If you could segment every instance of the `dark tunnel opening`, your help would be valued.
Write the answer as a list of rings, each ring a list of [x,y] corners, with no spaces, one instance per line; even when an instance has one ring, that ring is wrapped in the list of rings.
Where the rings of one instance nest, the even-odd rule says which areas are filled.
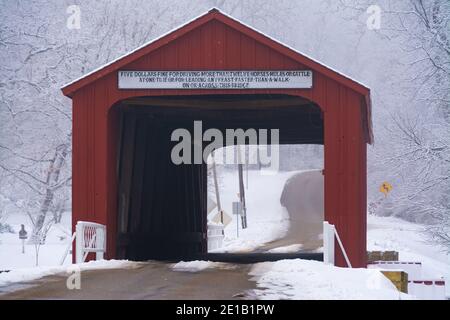
[[[207,254],[207,168],[205,163],[197,164],[174,164],[171,158],[171,150],[179,142],[171,141],[172,132],[182,127],[194,135],[194,121],[202,121],[202,129],[216,128],[225,134],[225,129],[279,129],[279,144],[323,144],[323,116],[319,107],[306,99],[287,95],[250,95],[163,96],[158,98],[148,97],[136,98],[122,101],[116,106],[120,111],[121,124],[119,137],[118,172],[119,184],[118,188],[117,247],[118,258],[137,260],[150,260],[190,259]],[[210,260],[221,260],[217,256],[211,255]]]

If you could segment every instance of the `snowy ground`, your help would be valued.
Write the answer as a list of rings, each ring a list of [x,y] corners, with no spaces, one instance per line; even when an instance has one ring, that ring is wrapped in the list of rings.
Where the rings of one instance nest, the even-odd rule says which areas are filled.
[[[236,267],[236,265],[235,264],[227,263],[216,262],[196,260],[194,261],[181,261],[177,263],[172,265],[171,267],[174,271],[187,272],[199,272],[208,269],[232,269]]]
[[[19,238],[18,233],[21,227],[21,223],[25,225],[25,229],[30,236],[32,228],[31,221],[27,215],[19,212],[9,215],[5,221],[14,229],[14,233],[0,233],[0,270],[8,270],[20,268],[27,268],[36,266],[36,248],[33,244],[29,244],[25,240],[25,253],[22,255],[22,242]],[[63,215],[61,223],[53,225],[48,234],[45,245],[41,245],[39,249],[39,266],[55,266],[59,265],[71,239],[71,218],[69,212]],[[72,257],[68,255],[65,260],[64,265],[70,264]]]
[[[281,172],[275,175],[267,175],[263,174],[259,171],[249,171],[249,183],[247,188],[245,176],[246,174],[244,171],[244,180],[246,197],[248,228],[243,230],[239,220],[239,234],[237,237],[236,222],[232,214],[232,202],[238,201],[238,175],[237,170],[229,171],[228,170],[223,172],[220,193],[222,206],[226,213],[234,219],[225,229],[224,247],[214,252],[246,252],[251,251],[259,247],[268,242],[282,238],[286,233],[289,227],[289,216],[285,208],[280,205],[280,198],[284,184],[288,178],[300,171],[285,172]],[[209,216],[211,217],[218,211],[214,210]]]
[[[419,224],[410,223],[400,219],[389,217],[368,216],[368,232],[367,241],[368,250],[390,250],[399,251],[399,261],[416,262],[422,262],[422,270],[424,278],[433,279],[438,279],[444,276],[450,276],[450,255],[446,254],[442,247],[439,247],[429,241],[424,233],[424,227]]]
[[[82,271],[106,269],[129,269],[138,267],[141,263],[125,260],[101,260],[97,261],[92,261],[80,264],[76,264],[68,266],[45,266],[26,268],[19,268],[6,272],[0,273],[0,287],[19,282],[25,282],[35,280],[46,276],[64,273],[71,274],[77,270]]]
[[[257,283],[257,289],[250,292],[251,296],[260,299],[291,299],[300,300],[304,299],[313,300],[334,299],[338,300],[347,299],[379,299],[387,300],[412,299],[412,297],[399,292],[392,283],[377,270],[371,269],[356,269],[340,268],[324,264],[320,262],[296,259],[294,260],[284,260],[273,262],[258,263],[253,266],[250,272],[251,279]],[[208,269],[228,269],[237,267],[232,264],[207,261],[192,261],[186,262],[182,261],[171,266],[174,271],[183,272],[201,272]]]
[[[351,300],[372,299],[394,300],[403,299],[411,299],[412,297],[399,292],[390,281],[381,274],[378,270],[368,269],[356,269],[340,268],[324,264],[321,262],[297,259],[293,260],[283,260],[275,262],[269,262],[256,264],[249,275],[255,276],[258,288],[255,292],[256,296],[260,299],[269,299],[320,300],[331,299],[338,300],[347,299]]]
[[[306,299],[310,300],[325,299],[378,299],[389,300],[412,299],[413,297],[400,293],[389,280],[382,275],[378,270],[370,269],[356,269],[340,268],[324,264],[321,262],[296,259],[294,260],[283,260],[275,262],[256,263],[252,268],[249,275],[257,282],[257,289],[250,292],[252,296],[259,299],[293,299],[297,300]],[[228,269],[237,267],[232,264],[207,261],[192,261],[186,262],[182,261],[170,266],[174,271],[183,272],[201,272],[208,269]]]
[[[255,291],[259,299],[394,299],[413,299],[414,297],[399,293],[387,279],[374,269],[350,269],[327,266],[320,262],[296,259],[256,264],[251,273],[255,278],[259,289]],[[399,252],[400,261],[417,262],[422,262],[422,275],[428,279],[439,279],[450,275],[450,257],[443,250],[428,241],[422,225],[407,222],[396,218],[368,216],[368,250],[394,250]]]

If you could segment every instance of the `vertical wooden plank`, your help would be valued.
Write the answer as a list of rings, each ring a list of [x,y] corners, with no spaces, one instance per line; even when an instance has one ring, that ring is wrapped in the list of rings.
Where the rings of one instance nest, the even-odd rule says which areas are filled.
[[[177,42],[177,56],[176,58],[178,62],[178,69],[181,70],[187,70],[191,69],[192,71],[192,65],[191,63],[194,52],[192,51],[190,39],[193,37],[189,33],[176,40],[178,41]]]
[[[327,87],[325,106],[321,105],[325,109],[324,116],[324,164],[325,168],[324,185],[324,196],[325,220],[334,225],[339,229],[340,227],[340,217],[341,213],[340,202],[341,177],[339,173],[341,164],[339,156],[340,140],[340,127],[338,119],[340,112],[340,92],[339,87],[335,82],[329,81]],[[338,250],[336,250],[336,264],[342,265],[343,258]]]
[[[147,130],[146,145],[146,157],[144,173],[144,183],[143,187],[145,191],[145,196],[143,200],[142,215],[142,223],[139,231],[143,233],[151,231],[151,227],[153,211],[153,207],[155,199],[156,167],[157,157],[159,153],[157,147],[156,124],[150,119],[146,119],[148,128]]]
[[[138,231],[141,220],[143,185],[144,170],[146,151],[146,138],[147,124],[145,118],[139,118],[136,122],[135,146],[133,163],[131,192],[130,211],[130,222],[129,231],[134,234]]]
[[[270,50],[269,53],[269,58],[268,62],[271,70],[283,70],[284,68],[284,56],[277,52],[272,50]]]
[[[93,112],[94,112],[93,106],[95,105],[93,100],[94,98],[94,86],[89,86],[91,87],[86,88],[85,95],[86,115],[86,121],[87,125],[86,130],[87,163],[86,167],[87,175],[87,183],[86,187],[87,191],[86,207],[87,213],[86,211],[87,220],[95,221],[94,200],[94,171],[95,148],[94,133],[95,128]]]
[[[239,54],[241,67],[244,70],[251,70],[255,68],[255,43],[254,39],[252,39],[242,34],[240,36],[240,50]]]
[[[226,27],[221,23],[217,21],[214,21],[214,38],[213,40],[215,52],[215,62],[214,60],[215,67],[212,69],[222,70],[224,69],[225,49],[224,50],[225,36],[225,29]]]
[[[240,56],[241,49],[240,34],[234,30],[229,28],[225,28],[225,38],[226,42],[224,48],[225,53],[224,64],[224,68],[231,70],[237,70],[241,69],[241,65]]]
[[[106,79],[102,79],[97,81],[93,91],[93,100],[90,108],[92,112],[92,120],[93,132],[91,138],[93,141],[93,163],[92,168],[94,169],[93,176],[93,200],[94,204],[93,211],[95,214],[95,221],[107,225],[107,203],[108,187],[107,183],[108,169],[108,163],[114,166],[114,159],[109,160],[107,151],[108,143],[108,113],[110,106],[105,104],[106,88],[104,81]]]
[[[87,114],[86,110],[87,106],[84,102],[84,96],[82,91],[80,91],[72,98],[72,115],[73,119],[72,138],[72,232],[75,232],[75,226],[78,220],[86,220],[86,214],[87,210],[86,206],[87,200],[87,168],[88,164],[87,157],[87,126]],[[72,262],[75,262],[75,255],[72,255]],[[75,252],[75,242],[72,247],[73,252]]]
[[[205,69],[204,62],[205,64],[205,50],[203,50],[202,46],[204,43],[204,37],[203,32],[204,28],[200,28],[196,30],[195,30],[193,35],[189,38],[190,46],[191,53],[189,55],[191,59],[189,67],[194,70],[201,70]]]
[[[116,246],[117,224],[118,216],[117,212],[118,202],[118,185],[119,163],[119,155],[121,154],[118,149],[121,144],[120,137],[122,136],[123,122],[119,110],[119,106],[115,106],[108,111],[108,128],[107,137],[108,141],[107,156],[108,161],[106,165],[107,169],[107,207],[106,211],[107,217],[107,247],[106,258],[109,259],[116,257],[117,248]]]
[[[201,166],[202,174],[202,192],[198,195],[201,197],[202,205],[201,211],[200,213],[201,219],[199,231],[202,233],[203,237],[201,242],[199,245],[199,252],[203,254],[207,253],[207,197],[208,193],[207,186],[208,182],[207,171],[207,164],[203,163]]]
[[[352,252],[355,265],[361,267],[365,267],[366,261],[366,196],[366,183],[365,179],[366,175],[364,162],[366,161],[365,153],[366,155],[364,133],[361,118],[362,120],[361,103],[360,96],[351,90],[347,88],[347,101],[346,144],[345,150],[347,151],[346,156],[346,176],[348,180],[348,193],[346,199],[347,223],[347,244]]]
[[[124,122],[124,132],[122,149],[120,175],[119,190],[119,204],[118,213],[119,217],[118,222],[118,233],[128,233],[129,228],[128,223],[129,219],[130,201],[130,195],[132,183],[133,169],[135,146],[136,118],[134,114],[126,112]]]
[[[269,49],[269,48],[257,42],[255,42],[255,68],[258,70],[266,70],[271,68],[268,64],[270,54]]]
[[[212,26],[213,22],[211,21],[204,25],[201,30],[201,45],[199,49],[202,51],[203,63],[202,68],[205,69],[211,68],[214,64],[214,60],[215,54],[214,56],[213,35],[213,28]]]

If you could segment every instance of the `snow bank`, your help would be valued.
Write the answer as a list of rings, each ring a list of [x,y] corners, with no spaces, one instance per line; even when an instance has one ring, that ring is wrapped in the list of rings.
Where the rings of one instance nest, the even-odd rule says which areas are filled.
[[[377,270],[363,269],[352,269],[335,267],[321,262],[297,259],[293,260],[283,260],[275,262],[269,262],[256,264],[253,268],[250,273],[257,282],[256,296],[260,299],[270,299],[319,300],[331,299],[336,300],[359,299],[357,300],[370,299],[394,300],[403,299],[412,299],[412,297],[399,292],[392,283]]]
[[[422,262],[422,276],[427,279],[437,279],[450,277],[450,254],[448,254],[440,247],[428,240],[425,231],[425,226],[409,222],[393,217],[381,217],[368,215],[368,229],[367,244],[368,250],[394,250],[399,252],[399,261]]]
[[[291,244],[293,245],[284,246],[271,249],[266,252],[273,253],[288,253],[297,252],[302,249],[303,245],[301,244]]]
[[[176,271],[177,271],[198,272],[206,269],[210,267],[213,263],[209,261],[201,261],[198,260],[194,261],[189,261],[187,262],[181,261],[172,266],[172,269]]]
[[[181,261],[171,266],[174,271],[195,272],[199,272],[209,268],[227,269],[234,268],[235,266],[225,263],[206,261],[198,260],[194,260],[196,261]]]
[[[142,263],[125,260],[100,260],[98,261],[92,261],[80,264],[75,264],[67,266],[40,267],[28,268],[22,268],[0,273],[0,287],[19,282],[24,282],[36,280],[43,277],[53,275],[73,272],[75,267],[79,267],[81,271],[104,269],[128,269],[135,268],[141,265]]]

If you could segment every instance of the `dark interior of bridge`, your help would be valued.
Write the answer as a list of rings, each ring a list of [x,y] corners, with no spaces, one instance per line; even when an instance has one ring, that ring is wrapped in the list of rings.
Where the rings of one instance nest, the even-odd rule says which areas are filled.
[[[118,193],[118,230],[117,249],[118,257],[136,260],[161,259],[188,259],[207,254],[207,164],[186,164],[176,165],[171,160],[171,149],[177,142],[171,141],[171,133],[178,128],[184,128],[192,132],[194,121],[202,121],[203,132],[209,128],[217,128],[223,132],[227,129],[279,129],[279,144],[323,144],[323,116],[319,107],[306,99],[287,95],[247,95],[168,96],[135,98],[122,101],[114,107],[119,108],[121,122],[119,138],[118,169],[119,182]]]

